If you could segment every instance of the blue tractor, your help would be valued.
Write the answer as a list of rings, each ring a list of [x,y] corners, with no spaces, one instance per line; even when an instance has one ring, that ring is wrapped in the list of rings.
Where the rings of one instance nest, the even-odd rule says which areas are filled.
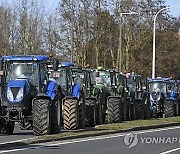
[[[164,111],[165,117],[170,117],[175,115],[179,115],[179,110],[178,95],[178,82],[176,80],[172,80],[172,79],[168,81],[167,82],[167,95],[166,99],[164,103]]]
[[[150,78],[147,79],[147,90],[148,96],[147,94],[147,99],[146,103],[148,104],[147,106],[148,110],[147,115],[148,113],[148,118],[155,117],[163,117],[164,113],[164,108],[166,105],[164,107],[164,103],[166,99],[167,95],[167,81],[169,81],[169,78],[161,78],[159,77],[154,79]]]
[[[52,69],[51,70],[51,78],[55,80],[60,86],[62,90],[62,96],[63,100],[62,104],[63,120],[64,129],[73,130],[73,129],[84,128],[85,126],[85,101],[84,82],[84,75],[82,71],[82,69],[74,67],[74,63],[66,62],[61,62],[59,65],[58,70],[56,71]]]
[[[176,97],[177,101],[177,114],[179,117],[180,113],[180,80],[176,80],[176,93],[177,91],[176,95],[177,93],[177,99]]]
[[[61,90],[59,86],[54,82],[49,79],[48,75],[47,64],[51,62],[49,56],[37,55],[17,56],[4,56],[0,61],[0,123],[0,133],[5,134],[13,134],[15,122],[19,122],[21,129],[33,129],[34,135],[43,135],[52,133],[56,133],[60,132],[61,106]]]

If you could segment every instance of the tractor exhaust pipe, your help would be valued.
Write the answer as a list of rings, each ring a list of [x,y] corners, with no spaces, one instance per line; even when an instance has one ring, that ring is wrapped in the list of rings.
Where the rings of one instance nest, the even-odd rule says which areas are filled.
[[[3,74],[4,76],[3,67],[3,61],[1,57],[0,62],[0,99],[2,95],[2,90],[3,92],[2,88],[3,90],[3,84],[4,86],[3,81]]]

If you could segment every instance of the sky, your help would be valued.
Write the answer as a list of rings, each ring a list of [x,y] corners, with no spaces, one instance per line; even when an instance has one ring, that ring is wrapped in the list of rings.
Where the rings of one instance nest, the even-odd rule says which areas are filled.
[[[180,0],[165,0],[166,4],[166,5],[170,6],[179,5],[178,7],[174,7],[170,9],[169,8],[170,14],[171,14],[176,17],[179,17],[180,15]],[[57,6],[59,0],[46,0],[48,5],[51,6],[52,6],[53,9],[56,5]]]
[[[180,0],[166,0],[166,3],[168,6],[179,5],[178,7],[174,7],[170,9],[169,10],[172,15],[176,17],[180,16]]]
[[[170,14],[171,14],[176,17],[179,17],[180,15],[180,0],[165,0],[166,4],[166,5],[171,6],[175,5],[179,5],[178,7],[174,7],[170,9],[169,8]],[[42,2],[44,4],[48,11],[53,11],[51,10],[55,9],[58,4],[59,0],[36,0]],[[14,1],[14,2],[16,1],[20,1],[18,0],[0,0],[0,4],[3,2],[1,1],[5,1],[10,3]]]

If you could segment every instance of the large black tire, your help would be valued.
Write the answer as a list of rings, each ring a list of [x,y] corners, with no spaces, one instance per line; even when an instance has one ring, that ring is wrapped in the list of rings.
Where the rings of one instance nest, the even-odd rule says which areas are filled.
[[[58,95],[57,97],[53,103],[51,109],[51,134],[55,134],[60,133],[61,128],[62,112],[62,108],[60,98]]]
[[[21,130],[32,130],[33,129],[32,122],[28,122],[30,121],[26,122],[19,122],[19,126]]]
[[[79,122],[78,127],[79,128],[85,128],[85,101],[84,97],[81,97],[78,103],[78,112],[79,116],[78,121],[79,119],[78,124]]]
[[[134,104],[135,102],[135,119],[143,119],[143,115],[144,109],[143,111],[144,101],[142,100],[135,100]]]
[[[1,122],[0,126],[1,124],[0,129],[0,134],[5,134],[9,135],[13,134],[15,123],[11,121],[5,122],[6,121],[2,122]]]
[[[151,117],[151,110],[150,107],[151,109],[150,104],[150,100],[147,98],[145,98],[143,109],[144,113],[144,119],[150,119]]]
[[[85,104],[86,114],[86,116],[85,120],[86,118],[85,123],[86,127],[94,127],[96,124],[96,113],[95,115],[96,110],[96,106],[94,105],[96,105],[96,101],[93,99],[86,99]]]
[[[46,135],[50,134],[50,126],[51,128],[50,123],[50,100],[44,99],[36,99],[35,101],[34,99],[33,106],[33,131],[35,135]]]
[[[121,122],[121,117],[120,102],[120,98],[110,97],[109,99],[108,97],[107,108],[107,112],[108,116],[107,117],[108,119],[108,123],[114,123]]]
[[[131,104],[130,100],[127,99],[124,103],[124,120],[126,121],[131,120]]]
[[[175,102],[175,108],[176,112],[175,110],[175,116],[179,116],[180,114],[180,104],[178,103],[180,103],[177,99]]]
[[[165,100],[164,103],[164,116],[167,117],[171,117],[175,115],[175,111],[174,108],[175,110],[174,105],[174,101],[170,100]]]
[[[102,107],[102,105],[101,101],[98,100],[96,103],[96,114],[95,112],[96,116],[96,124],[101,125],[103,122]]]
[[[66,99],[64,102],[63,116],[64,124],[64,129],[73,130],[77,129],[79,128],[78,123],[79,125],[79,116],[78,111],[79,111],[78,107],[78,103],[77,100],[73,99]]]

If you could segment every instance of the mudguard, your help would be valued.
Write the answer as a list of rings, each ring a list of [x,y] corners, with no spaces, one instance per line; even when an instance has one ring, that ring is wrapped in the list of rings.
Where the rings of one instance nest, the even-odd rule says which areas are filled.
[[[169,99],[174,101],[175,99],[176,101],[176,96],[175,92],[172,91],[169,95]]]
[[[72,88],[72,96],[74,96],[78,98],[79,99],[81,95],[81,88],[79,84],[74,84]]]
[[[45,90],[45,94],[51,98],[51,100],[54,100],[57,94],[57,93],[59,86],[56,82],[49,80],[47,83]]]
[[[108,99],[112,98],[116,98],[121,99],[121,97],[119,96],[108,96]]]

